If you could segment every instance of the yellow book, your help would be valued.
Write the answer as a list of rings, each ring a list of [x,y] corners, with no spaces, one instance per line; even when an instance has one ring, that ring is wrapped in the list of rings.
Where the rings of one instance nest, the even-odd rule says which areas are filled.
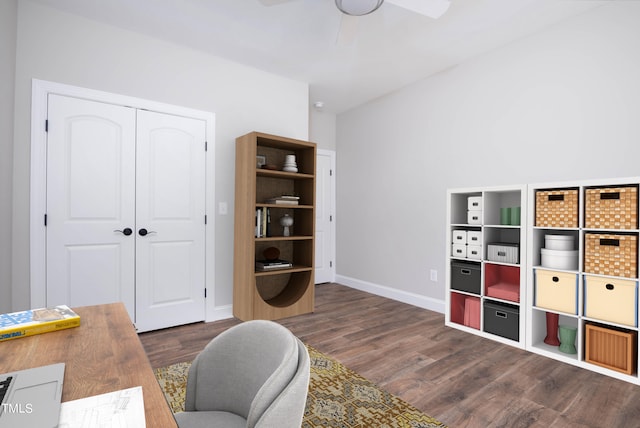
[[[12,339],[75,327],[80,326],[80,317],[66,305],[61,305],[51,308],[42,308],[4,314],[0,314],[0,341],[4,341]]]

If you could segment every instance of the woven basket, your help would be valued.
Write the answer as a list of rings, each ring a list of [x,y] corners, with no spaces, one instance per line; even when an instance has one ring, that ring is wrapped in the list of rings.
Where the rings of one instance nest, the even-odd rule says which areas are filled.
[[[607,275],[620,277],[633,278],[637,278],[637,255],[638,241],[637,235],[609,234],[585,233],[584,272],[602,275]]]
[[[573,228],[578,227],[578,189],[559,189],[561,190],[541,191],[536,191],[536,218],[535,225],[539,227],[550,227]]]
[[[599,188],[586,189],[585,206],[585,228],[591,228],[614,229],[638,229],[638,186],[631,187]]]

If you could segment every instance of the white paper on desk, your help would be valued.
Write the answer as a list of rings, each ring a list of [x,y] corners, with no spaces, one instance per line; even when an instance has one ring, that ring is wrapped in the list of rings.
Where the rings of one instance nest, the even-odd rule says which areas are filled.
[[[138,386],[131,388],[61,403],[59,428],[146,428],[142,387]]]

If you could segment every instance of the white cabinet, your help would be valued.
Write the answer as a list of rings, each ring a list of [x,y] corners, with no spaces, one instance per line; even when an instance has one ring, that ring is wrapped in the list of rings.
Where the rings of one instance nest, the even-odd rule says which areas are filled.
[[[504,187],[452,189],[447,192],[447,216],[446,319],[446,325],[498,341],[523,348],[525,343],[525,322],[524,311],[526,295],[523,249],[526,245],[526,186],[510,186]]]

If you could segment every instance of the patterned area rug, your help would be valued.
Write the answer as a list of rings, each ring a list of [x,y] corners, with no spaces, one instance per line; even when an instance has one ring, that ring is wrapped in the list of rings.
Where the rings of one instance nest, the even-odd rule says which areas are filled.
[[[387,428],[422,428],[445,427],[442,423],[427,415],[395,396],[385,391],[335,360],[307,345],[311,362],[310,384],[302,428],[370,428],[374,427]],[[185,390],[187,371],[191,363],[186,362],[156,369],[155,374],[174,412],[184,411]]]

